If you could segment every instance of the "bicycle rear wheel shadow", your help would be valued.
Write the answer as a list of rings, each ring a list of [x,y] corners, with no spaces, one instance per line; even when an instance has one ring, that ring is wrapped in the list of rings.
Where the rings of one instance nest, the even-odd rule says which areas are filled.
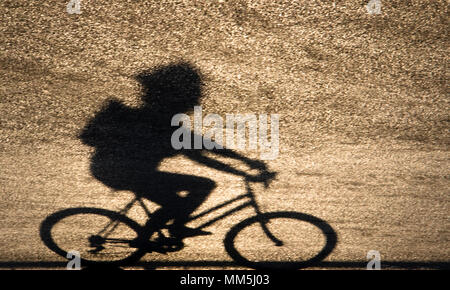
[[[225,249],[233,260],[239,265],[256,269],[298,269],[311,266],[321,261],[331,253],[337,242],[337,235],[330,225],[324,221],[311,215],[295,212],[271,212],[256,215],[241,222],[231,228],[224,239]],[[48,248],[62,257],[67,258],[67,252],[74,250],[80,252],[82,266],[122,266],[134,264],[147,253],[152,251],[162,253],[180,250],[177,244],[170,244],[170,240],[162,236],[142,247],[130,246],[133,240],[143,233],[144,228],[136,222],[121,213],[98,208],[70,208],[52,214],[42,222],[40,230],[41,239]]]
[[[129,246],[130,241],[138,237],[141,232],[142,228],[139,224],[121,213],[98,208],[84,208],[71,208],[59,211],[48,216],[42,223],[40,229],[40,236],[45,245],[51,250],[64,258],[68,258],[67,253],[70,251],[75,250],[79,252],[82,266],[119,266],[131,264],[138,261],[147,252],[142,248],[134,248]]]

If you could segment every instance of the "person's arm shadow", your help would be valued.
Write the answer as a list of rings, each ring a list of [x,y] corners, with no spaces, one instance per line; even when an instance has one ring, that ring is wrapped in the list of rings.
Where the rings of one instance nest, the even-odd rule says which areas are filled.
[[[205,152],[210,152],[215,154],[221,156],[241,161],[247,164],[250,168],[254,169],[258,169],[261,171],[266,171],[267,167],[265,163],[261,161],[248,158],[230,149],[225,148],[217,149],[217,147],[221,148],[222,146],[212,141],[214,146],[213,149],[198,149],[182,150],[182,152],[185,156],[194,161],[207,166],[214,169],[236,175],[241,176],[249,176],[245,171],[239,170],[227,164],[204,155]]]

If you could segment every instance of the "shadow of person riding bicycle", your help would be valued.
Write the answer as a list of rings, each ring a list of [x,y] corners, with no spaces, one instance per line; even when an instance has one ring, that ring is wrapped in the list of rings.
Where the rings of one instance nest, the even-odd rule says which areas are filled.
[[[202,95],[202,79],[200,73],[190,64],[180,63],[141,73],[137,77],[143,88],[143,106],[136,109],[130,108],[115,100],[110,101],[84,129],[80,136],[82,142],[96,149],[91,161],[91,171],[93,176],[106,185],[116,190],[129,190],[158,204],[162,207],[152,214],[152,218],[146,226],[147,236],[139,237],[145,240],[154,232],[171,220],[173,221],[169,229],[171,237],[179,239],[187,237],[208,234],[208,232],[189,228],[185,226],[190,214],[198,208],[216,186],[214,181],[203,177],[158,171],[157,167],[166,158],[181,154],[197,162],[215,169],[242,176],[247,174],[223,163],[207,157],[203,154],[205,149],[174,149],[171,143],[171,137],[175,129],[171,124],[172,117],[179,113],[187,113],[200,103]],[[251,168],[266,171],[265,163],[256,160],[252,160],[227,149],[207,150],[229,158],[238,159],[248,164]],[[270,176],[270,174],[263,174],[261,181]],[[180,197],[179,192],[188,192],[184,197]],[[189,139],[194,140],[194,135]]]
[[[174,115],[188,112],[198,105],[202,96],[202,77],[196,68],[187,63],[177,63],[141,73],[137,77],[143,88],[143,107],[131,108],[115,100],[109,101],[95,117],[85,126],[80,135],[81,142],[95,148],[90,167],[93,176],[107,186],[115,190],[126,190],[134,192],[137,197],[119,212],[95,208],[75,208],[59,211],[46,218],[41,225],[40,233],[43,241],[51,250],[65,257],[74,246],[88,243],[88,249],[80,259],[87,264],[105,265],[134,263],[148,252],[165,253],[182,249],[184,238],[211,234],[203,229],[210,225],[242,209],[252,207],[256,214],[231,228],[224,240],[226,251],[239,264],[254,268],[266,267],[273,268],[301,268],[320,261],[332,251],[336,243],[336,233],[326,222],[313,216],[296,212],[275,212],[263,213],[259,207],[251,187],[250,182],[261,182],[267,185],[276,174],[269,171],[265,163],[257,160],[250,159],[222,146],[213,146],[220,149],[173,149],[171,141],[175,128],[170,124]],[[205,201],[216,185],[214,181],[203,177],[159,171],[158,167],[163,160],[179,154],[214,169],[244,177],[246,193],[192,216],[198,207]],[[274,253],[265,262],[261,256],[270,247],[293,246],[295,251],[304,242],[298,233],[306,227],[296,227],[297,224],[307,224],[322,236],[318,238],[319,247],[304,256],[294,251],[292,254]],[[239,237],[250,228],[250,238],[256,238],[256,242],[270,242],[257,256],[252,252],[250,257],[243,254],[236,244],[237,240],[245,240],[245,250],[254,248],[249,239]],[[185,223],[205,216],[242,199],[247,201],[195,228],[188,228]],[[148,216],[148,220],[143,227],[125,215],[136,202],[140,204]],[[250,168],[258,170],[258,174],[252,175],[210,157],[215,154],[227,159],[235,159],[247,164]],[[159,205],[159,209],[151,213],[142,201],[143,197]],[[78,227],[79,233],[67,235],[67,228],[86,223],[87,227]],[[192,140],[203,138],[186,129]],[[162,233],[161,229],[168,229],[169,235]],[[115,249],[110,252],[106,251],[107,246]],[[63,231],[58,235],[56,225]],[[252,229],[255,225],[263,231]],[[287,231],[288,237],[279,230]],[[289,261],[275,261],[279,258]],[[66,223],[70,226],[65,227],[60,225]],[[183,197],[180,192],[188,192]],[[101,230],[93,230],[94,226]]]

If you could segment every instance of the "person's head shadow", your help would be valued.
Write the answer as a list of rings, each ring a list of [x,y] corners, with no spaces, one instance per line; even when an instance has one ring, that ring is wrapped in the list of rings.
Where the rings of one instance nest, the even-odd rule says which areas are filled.
[[[173,114],[187,112],[191,110],[196,106],[200,104],[200,100],[202,96],[202,88],[203,84],[201,75],[198,69],[186,62],[182,62],[165,66],[150,70],[144,71],[135,76],[136,80],[141,84],[143,91],[142,100],[144,104],[143,109],[148,109],[172,116]]]

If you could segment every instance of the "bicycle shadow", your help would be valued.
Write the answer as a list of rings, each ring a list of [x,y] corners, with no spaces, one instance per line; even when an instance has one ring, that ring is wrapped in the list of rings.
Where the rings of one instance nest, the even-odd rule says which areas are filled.
[[[95,149],[91,158],[90,169],[92,176],[113,190],[128,190],[159,205],[159,209],[151,214],[151,218],[140,232],[139,239],[148,240],[153,233],[171,222],[168,228],[170,234],[178,239],[210,234],[201,228],[189,228],[185,226],[192,214],[207,198],[217,185],[213,180],[203,177],[159,171],[158,167],[164,159],[182,155],[198,163],[223,172],[244,176],[246,173],[221,162],[206,156],[205,152],[208,151],[226,158],[239,160],[256,169],[263,169],[266,165],[262,162],[250,159],[230,149],[186,149],[176,150],[172,145],[172,136],[175,129],[172,125],[172,119],[176,114],[189,112],[200,103],[203,93],[203,81],[199,69],[188,63],[176,63],[140,73],[135,79],[142,85],[142,106],[138,108],[131,108],[116,100],[109,100],[97,114],[83,129],[79,137],[83,143]],[[302,214],[301,218],[318,226],[322,229],[327,239],[326,245],[318,255],[308,263],[296,266],[307,266],[321,260],[331,252],[337,243],[336,235],[331,227],[325,222],[314,217]],[[57,213],[48,217],[41,225],[41,238],[48,247],[59,254],[63,254],[52,239],[50,227],[54,226],[63,215]],[[233,250],[233,238],[225,238],[225,246],[231,257],[241,264],[251,266],[246,259]],[[194,148],[193,140],[204,137],[189,131],[189,144]],[[160,245],[162,250],[167,240],[162,240]],[[73,208],[69,214],[77,213],[77,209]],[[230,232],[236,236],[235,226]],[[236,226],[244,226],[247,220]],[[179,192],[188,192],[182,197]],[[96,209],[90,209],[93,214]]]
[[[295,270],[319,265],[333,250],[337,243],[337,235],[333,228],[325,221],[314,216],[298,212],[281,211],[259,214],[246,219],[235,225],[227,232],[223,241],[226,251],[234,262],[214,262],[208,261],[186,262],[186,266],[206,266],[210,265],[219,266],[242,266],[255,269],[270,270]],[[253,224],[268,223],[274,219],[291,219],[301,223],[306,222],[320,230],[322,235],[325,239],[325,243],[319,251],[315,252],[313,256],[306,259],[297,253],[289,257],[290,261],[284,260],[260,260],[258,256],[242,254],[236,245],[238,235],[244,230],[250,228]],[[134,251],[127,253],[124,259],[114,261],[106,260],[92,262],[81,257],[84,269],[94,270],[99,269],[117,269],[123,266],[142,266],[146,269],[155,269],[160,266],[171,265],[167,261],[161,262],[138,262],[147,253],[155,253],[165,254],[183,249],[178,240],[173,240],[164,236],[153,240],[151,243],[139,247]],[[42,222],[40,229],[40,236],[45,245],[51,250],[63,257],[67,257],[67,249],[62,249],[54,239],[51,231],[61,220],[75,215],[96,214],[109,218],[113,221],[119,221],[136,231],[138,235],[144,230],[141,226],[121,213],[102,209],[82,207],[78,208],[70,208],[53,213]],[[208,226],[249,205],[244,203],[213,219],[198,227],[200,230],[204,225]],[[223,203],[211,209],[206,210],[198,215],[209,213],[236,200],[234,199]],[[171,264],[180,266],[184,263],[179,261]],[[277,248],[276,243],[272,240],[271,248]],[[266,243],[271,241],[270,235],[265,237]],[[122,240],[128,248],[130,240]],[[285,241],[282,235],[280,240]],[[247,244],[251,250],[252,246]]]

